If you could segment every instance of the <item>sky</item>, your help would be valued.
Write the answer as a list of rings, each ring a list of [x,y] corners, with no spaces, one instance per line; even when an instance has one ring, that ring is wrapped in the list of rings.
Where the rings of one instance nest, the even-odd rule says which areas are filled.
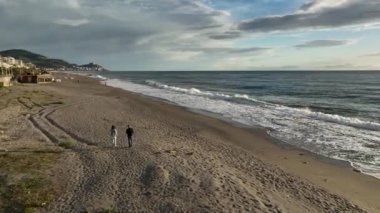
[[[150,70],[364,70],[380,70],[380,0],[0,0],[0,50],[13,49],[25,49],[51,57],[63,59],[73,63],[82,64],[92,62],[100,64],[111,70],[129,71]]]

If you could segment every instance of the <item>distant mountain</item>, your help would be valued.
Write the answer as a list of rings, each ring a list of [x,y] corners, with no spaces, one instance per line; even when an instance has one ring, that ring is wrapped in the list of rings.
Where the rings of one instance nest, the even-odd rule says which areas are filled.
[[[81,70],[96,71],[100,71],[107,70],[102,67],[102,66],[95,64],[92,63],[84,65],[79,65],[70,63],[64,60],[58,59],[52,59],[42,55],[31,52],[26,50],[18,49],[11,49],[13,50],[9,50],[1,51],[0,54],[1,56],[6,57],[12,57],[16,59],[31,63],[35,65],[40,68],[48,69],[67,70]]]

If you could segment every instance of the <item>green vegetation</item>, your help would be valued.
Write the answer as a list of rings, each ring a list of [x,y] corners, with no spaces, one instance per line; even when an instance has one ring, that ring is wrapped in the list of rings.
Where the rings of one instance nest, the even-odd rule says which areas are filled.
[[[53,186],[52,182],[47,177],[45,171],[51,167],[58,159],[60,155],[56,153],[46,152],[43,150],[37,150],[41,152],[30,152],[24,151],[8,153],[4,153],[0,155],[0,193],[1,191],[0,208],[0,212],[35,212],[37,209],[45,206],[52,202],[57,191]]]
[[[62,189],[58,186],[53,184],[49,174],[52,168],[62,156],[63,150],[56,146],[48,146],[36,149],[29,146],[27,141],[25,147],[10,151],[0,150],[0,212],[38,212],[43,207],[47,206]],[[51,97],[50,94],[42,90],[29,87],[21,88],[17,86],[12,88],[5,88],[0,90],[0,109],[10,108],[14,106],[19,106],[21,101],[27,106],[34,107],[39,105],[55,103],[62,100],[58,97]],[[24,110],[19,113],[26,115],[35,112],[37,110]],[[6,126],[2,127],[3,123],[0,128],[0,133],[5,135],[3,130],[6,130]]]
[[[37,90],[31,90],[33,91],[28,91],[24,92],[21,98],[26,99],[28,99],[27,103],[28,102],[32,101],[35,104],[41,106],[63,104],[65,103],[61,100],[56,100],[61,98],[43,91]]]
[[[30,178],[25,178],[19,181],[15,184],[9,185],[4,193],[4,197],[8,204],[5,210],[9,210],[14,211],[20,210],[32,212],[36,208],[45,206],[49,203],[54,199],[54,192],[50,188],[51,182],[45,178],[39,177],[34,177]]]
[[[37,151],[30,152],[26,151],[12,153],[8,153],[8,152],[0,155],[0,166],[1,164],[0,170],[4,170],[8,172],[19,172],[38,170],[44,167],[48,167],[50,165],[54,162],[55,162],[56,158],[57,157],[55,153],[52,153],[41,150],[37,150]]]
[[[60,146],[67,149],[72,148],[76,143],[77,145],[77,141],[73,140],[75,139],[70,138],[66,138],[66,139],[60,142],[59,145]]]
[[[117,211],[115,209],[111,208],[109,209],[104,209],[99,212],[103,213],[116,213]]]

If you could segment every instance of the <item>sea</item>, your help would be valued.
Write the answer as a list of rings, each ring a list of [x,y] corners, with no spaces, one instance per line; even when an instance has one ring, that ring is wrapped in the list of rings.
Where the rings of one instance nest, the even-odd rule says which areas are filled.
[[[360,71],[339,71],[335,72],[317,71],[266,71],[242,72],[234,71],[172,72],[104,72],[97,77],[107,79],[107,85],[153,97],[201,112],[213,114],[235,123],[239,123],[248,127],[257,127],[264,128],[269,135],[283,142],[329,158],[346,161],[363,173],[380,178],[380,72]]]

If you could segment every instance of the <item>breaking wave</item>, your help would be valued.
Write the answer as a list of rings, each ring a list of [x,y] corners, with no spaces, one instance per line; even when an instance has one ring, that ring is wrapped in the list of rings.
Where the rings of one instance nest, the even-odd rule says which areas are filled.
[[[362,119],[313,111],[307,108],[296,108],[283,105],[266,102],[246,94],[227,93],[223,93],[212,91],[207,91],[196,88],[186,88],[173,86],[150,80],[145,81],[144,85],[118,79],[111,79],[107,81],[109,85],[145,95],[159,98],[183,106],[191,108],[215,113],[219,114],[228,119],[250,126],[260,126],[268,129],[269,134],[285,142],[321,155],[336,159],[343,160],[350,162],[352,166],[360,170],[364,173],[380,178],[380,124],[372,121],[367,121]],[[238,100],[247,100],[242,102]]]

